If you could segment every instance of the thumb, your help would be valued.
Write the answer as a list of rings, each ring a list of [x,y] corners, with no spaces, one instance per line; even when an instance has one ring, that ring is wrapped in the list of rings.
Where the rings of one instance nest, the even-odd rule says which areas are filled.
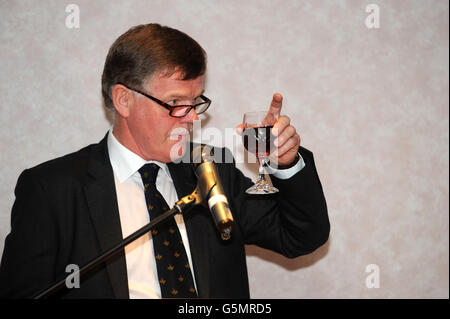
[[[240,123],[242,124],[239,124],[236,128],[236,130],[237,134],[241,135],[244,129],[244,124]]]

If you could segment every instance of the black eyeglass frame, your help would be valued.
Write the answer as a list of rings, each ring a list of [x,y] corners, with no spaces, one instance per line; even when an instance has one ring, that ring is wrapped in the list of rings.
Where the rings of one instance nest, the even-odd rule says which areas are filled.
[[[124,84],[119,82],[118,84],[125,86],[128,89],[136,92],[150,99],[168,110],[169,110],[169,115],[176,118],[182,118],[186,116],[193,109],[195,109],[201,105],[207,104],[206,108],[201,112],[197,112],[197,114],[201,114],[205,112],[209,107],[211,103],[210,99],[203,95],[198,96],[201,98],[205,101],[197,104],[191,105],[186,105],[172,106],[146,93],[142,91],[135,89],[131,88]],[[173,112],[178,108],[187,108],[187,110],[184,115],[180,116],[173,115]]]

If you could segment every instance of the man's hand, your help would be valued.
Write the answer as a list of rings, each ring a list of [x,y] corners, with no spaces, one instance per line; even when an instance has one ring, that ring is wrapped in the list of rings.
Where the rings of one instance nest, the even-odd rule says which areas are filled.
[[[286,116],[280,116],[282,104],[282,95],[278,93],[274,93],[272,101],[269,110],[262,124],[267,125],[273,125],[272,134],[276,137],[274,141],[275,150],[270,155],[271,160],[276,162],[278,166],[290,166],[297,158],[297,154],[301,139],[295,128],[290,123],[290,118]],[[237,134],[241,135],[243,131],[243,124],[241,124],[236,127]]]

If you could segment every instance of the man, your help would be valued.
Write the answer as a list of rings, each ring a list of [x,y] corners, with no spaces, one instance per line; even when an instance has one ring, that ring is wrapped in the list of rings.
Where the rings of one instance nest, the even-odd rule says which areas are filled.
[[[66,270],[69,265],[82,266],[148,222],[154,217],[194,190],[197,180],[191,163],[173,163],[187,150],[181,149],[174,153],[174,148],[188,141],[188,134],[193,122],[212,103],[203,95],[206,67],[206,55],[198,43],[182,32],[155,24],[135,26],[118,38],[109,50],[102,78],[102,91],[106,107],[114,111],[114,126],[102,141],[76,152],[24,171],[19,178],[15,191],[16,199],[12,210],[11,233],[7,236],[0,270],[0,297],[31,297],[57,280],[69,275]],[[273,250],[291,258],[310,253],[326,242],[330,230],[325,200],[311,153],[300,146],[300,138],[286,116],[280,116],[282,97],[275,93],[267,115],[276,118],[276,159],[279,166],[273,169],[272,183],[280,190],[278,196],[250,198],[244,192],[252,183],[231,163],[217,163],[218,172],[234,218],[233,232],[230,240],[222,240],[206,207],[199,205],[136,241],[82,277],[78,288],[61,290],[52,296],[66,298],[228,298],[249,298],[249,293],[244,244],[254,244]]]

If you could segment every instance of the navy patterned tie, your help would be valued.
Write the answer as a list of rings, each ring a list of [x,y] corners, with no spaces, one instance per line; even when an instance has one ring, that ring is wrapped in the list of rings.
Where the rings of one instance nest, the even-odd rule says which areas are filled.
[[[154,253],[157,266],[158,279],[160,283],[162,298],[197,298],[197,294],[195,288],[187,256],[179,230],[174,218],[170,218],[152,230],[152,234]],[[151,220],[157,217],[169,209],[167,204],[163,197],[156,188],[155,183],[159,168],[158,165],[152,163],[143,165],[139,170],[143,182],[146,201]]]

